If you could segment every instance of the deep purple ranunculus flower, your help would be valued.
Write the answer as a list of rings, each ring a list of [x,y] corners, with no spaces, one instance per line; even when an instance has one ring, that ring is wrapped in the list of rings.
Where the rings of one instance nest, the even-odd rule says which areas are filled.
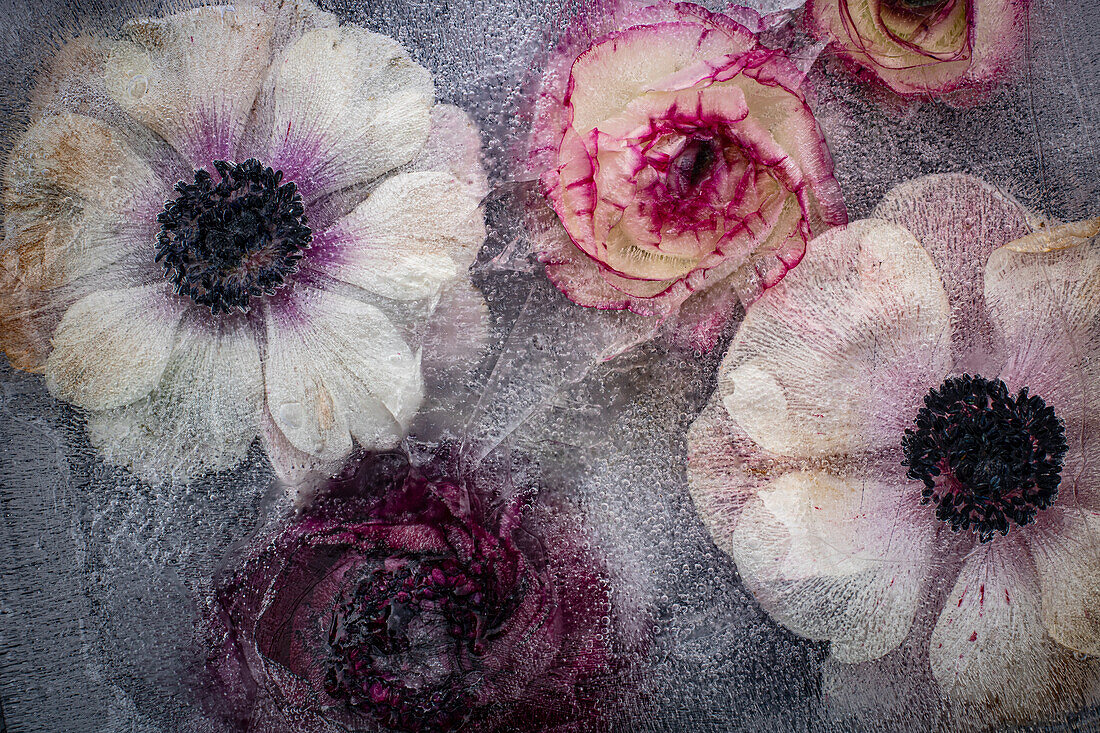
[[[212,665],[219,693],[242,730],[269,733],[360,730],[431,731],[545,729],[568,723],[585,728],[596,677],[609,671],[609,594],[596,560],[588,554],[576,526],[561,515],[542,510],[529,520],[517,504],[490,511],[462,481],[428,475],[428,469],[411,468],[403,453],[367,455],[352,477],[339,482],[260,548],[251,550],[217,582],[214,626],[219,639]]]

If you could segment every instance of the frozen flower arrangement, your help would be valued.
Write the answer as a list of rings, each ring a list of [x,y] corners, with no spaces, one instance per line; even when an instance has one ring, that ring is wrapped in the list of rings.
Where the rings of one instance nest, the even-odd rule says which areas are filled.
[[[806,13],[812,32],[830,43],[837,54],[870,73],[895,92],[907,96],[952,94],[957,100],[961,91],[987,89],[1013,64],[1023,41],[1029,0],[807,0]]]
[[[803,636],[829,640],[834,659],[854,664],[883,657],[909,637],[918,610],[936,602],[939,615],[924,642],[934,679],[969,721],[1017,723],[1078,708],[1091,700],[1100,677],[1100,633],[1094,605],[1100,589],[1100,453],[1097,446],[1100,247],[1097,221],[1041,228],[1019,204],[969,175],[921,178],[893,189],[870,218],[816,238],[799,269],[750,308],[720,368],[718,393],[689,432],[689,480],[696,507],[718,544],[735,559],[744,582],[771,616]]]
[[[494,730],[544,730],[593,721],[592,684],[610,669],[610,591],[574,520],[523,499],[494,509],[478,491],[486,487],[430,466],[411,466],[402,452],[366,455],[350,474],[335,482],[261,547],[252,547],[219,581],[214,624],[219,649],[211,660],[217,694],[227,705],[224,712],[244,730],[268,733],[378,729],[402,731]]]
[[[534,232],[534,246],[552,282],[577,304],[604,309],[623,309],[664,319],[683,314],[688,342],[702,349],[711,348],[739,300],[750,303],[800,261],[810,237],[847,220],[829,153],[802,89],[803,75],[782,52],[762,46],[757,36],[761,20],[749,11],[738,10],[740,22],[687,3],[658,2],[652,5],[629,2],[602,8],[568,35],[550,61],[535,108],[529,165],[538,174],[561,225]]]
[[[33,122],[9,156],[3,179],[5,231],[0,263],[0,319],[4,349],[15,367],[43,373],[51,394],[86,411],[90,441],[110,459],[149,479],[182,478],[235,466],[259,435],[278,474],[289,478],[338,466],[354,446],[383,447],[398,441],[423,400],[422,359],[445,358],[448,344],[432,340],[434,315],[471,317],[470,330],[485,307],[464,276],[486,234],[479,205],[487,186],[478,159],[478,134],[463,112],[435,105],[431,76],[392,39],[340,23],[305,0],[265,1],[193,8],[163,17],[130,19],[117,37],[83,36],[66,44],[35,92]]]

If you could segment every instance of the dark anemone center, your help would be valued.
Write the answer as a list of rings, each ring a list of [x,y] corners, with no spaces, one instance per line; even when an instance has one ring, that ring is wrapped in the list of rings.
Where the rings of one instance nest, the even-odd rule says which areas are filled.
[[[193,184],[180,181],[176,186],[177,198],[167,204],[156,220],[161,224],[156,255],[177,292],[218,313],[248,310],[251,298],[274,293],[296,269],[303,250],[310,245],[312,234],[307,223],[301,196],[293,182],[281,184],[283,174],[252,159],[236,165],[216,160],[213,165],[221,179],[217,184],[205,169],[196,170]]]
[[[693,138],[685,146],[670,162],[666,184],[670,192],[678,196],[687,196],[709,177],[721,154],[721,152],[714,140],[702,138]]]
[[[884,4],[889,7],[895,10],[922,11],[930,11],[946,4],[950,0],[885,0]]]
[[[1011,397],[1004,382],[966,375],[949,379],[928,394],[912,428],[906,430],[903,442],[908,477],[924,482],[923,503],[936,502],[936,516],[957,531],[973,528],[984,543],[996,533],[1006,534],[1013,523],[1021,527],[1033,522],[1038,511],[1051,506],[1056,498],[1064,456],[1067,449],[1063,422],[1040,396],[1029,395],[1026,387]]]
[[[460,726],[473,711],[472,657],[484,652],[479,634],[492,600],[477,576],[479,566],[467,572],[453,560],[404,561],[394,568],[390,561],[361,580],[350,595],[334,611],[328,630],[330,655],[325,665],[327,693],[353,713],[369,715],[387,728],[405,731],[449,730]]]

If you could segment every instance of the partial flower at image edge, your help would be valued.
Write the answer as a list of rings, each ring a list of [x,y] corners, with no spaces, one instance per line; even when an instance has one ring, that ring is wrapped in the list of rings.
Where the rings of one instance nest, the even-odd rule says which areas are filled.
[[[602,309],[623,309],[673,323],[677,339],[704,351],[712,348],[735,310],[778,282],[803,257],[807,239],[848,220],[828,149],[808,105],[803,75],[784,53],[760,43],[761,17],[743,8],[732,9],[738,20],[686,3],[607,2],[575,20],[551,55],[532,113],[534,124],[525,166],[539,177],[561,225],[532,227],[533,247],[552,282],[576,304]]]
[[[829,44],[828,49],[867,77],[905,98],[937,98],[955,106],[968,106],[983,101],[991,91],[1019,66],[1026,38],[1030,0],[871,0],[807,0],[803,17],[810,33]]]
[[[414,463],[402,452],[366,454],[291,517],[286,517],[242,550],[219,579],[211,623],[210,698],[227,718],[249,722],[243,727],[268,733],[299,730],[336,731],[377,724],[388,730],[541,730],[595,721],[599,681],[615,671],[611,596],[601,559],[590,552],[579,518],[525,498],[496,507],[481,480]]]
[[[745,584],[772,617],[802,636],[830,641],[831,657],[852,665],[877,660],[898,648],[913,632],[929,654],[932,677],[963,723],[1017,725],[1080,710],[1095,701],[1100,635],[1088,619],[1098,573],[1096,449],[1090,445],[1097,379],[1087,349],[1097,343],[1098,220],[1040,227],[1038,218],[989,185],[965,175],[936,175],[901,184],[889,193],[871,217],[813,240],[809,256],[796,273],[750,308],[720,368],[718,390],[689,433],[689,485],[698,511],[718,546],[733,557]],[[944,584],[943,593],[932,610],[929,594]]]

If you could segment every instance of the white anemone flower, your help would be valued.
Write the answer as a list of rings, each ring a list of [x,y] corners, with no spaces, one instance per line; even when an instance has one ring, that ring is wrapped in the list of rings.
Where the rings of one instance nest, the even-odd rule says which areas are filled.
[[[31,124],[11,151],[3,177],[4,243],[0,259],[0,335],[13,366],[43,373],[50,393],[86,412],[90,441],[112,463],[125,465],[147,480],[181,480],[240,464],[257,436],[283,479],[335,468],[355,446],[382,448],[399,442],[422,403],[427,362],[455,358],[451,335],[481,323],[485,307],[466,275],[486,234],[480,204],[486,190],[476,128],[460,110],[435,103],[432,77],[393,39],[339,22],[306,1],[269,1],[193,8],[160,17],[128,20],[117,35],[84,35],[63,45],[34,91]]]
[[[929,176],[895,186],[869,217],[811,240],[806,260],[750,307],[720,367],[717,392],[690,430],[688,476],[695,505],[717,544],[734,559],[743,582],[772,618],[804,637],[829,641],[834,669],[877,662],[908,644],[964,728],[1025,723],[1082,710],[1100,696],[1100,452],[1097,445],[1100,326],[1100,219],[1053,226],[995,188],[963,173]]]

